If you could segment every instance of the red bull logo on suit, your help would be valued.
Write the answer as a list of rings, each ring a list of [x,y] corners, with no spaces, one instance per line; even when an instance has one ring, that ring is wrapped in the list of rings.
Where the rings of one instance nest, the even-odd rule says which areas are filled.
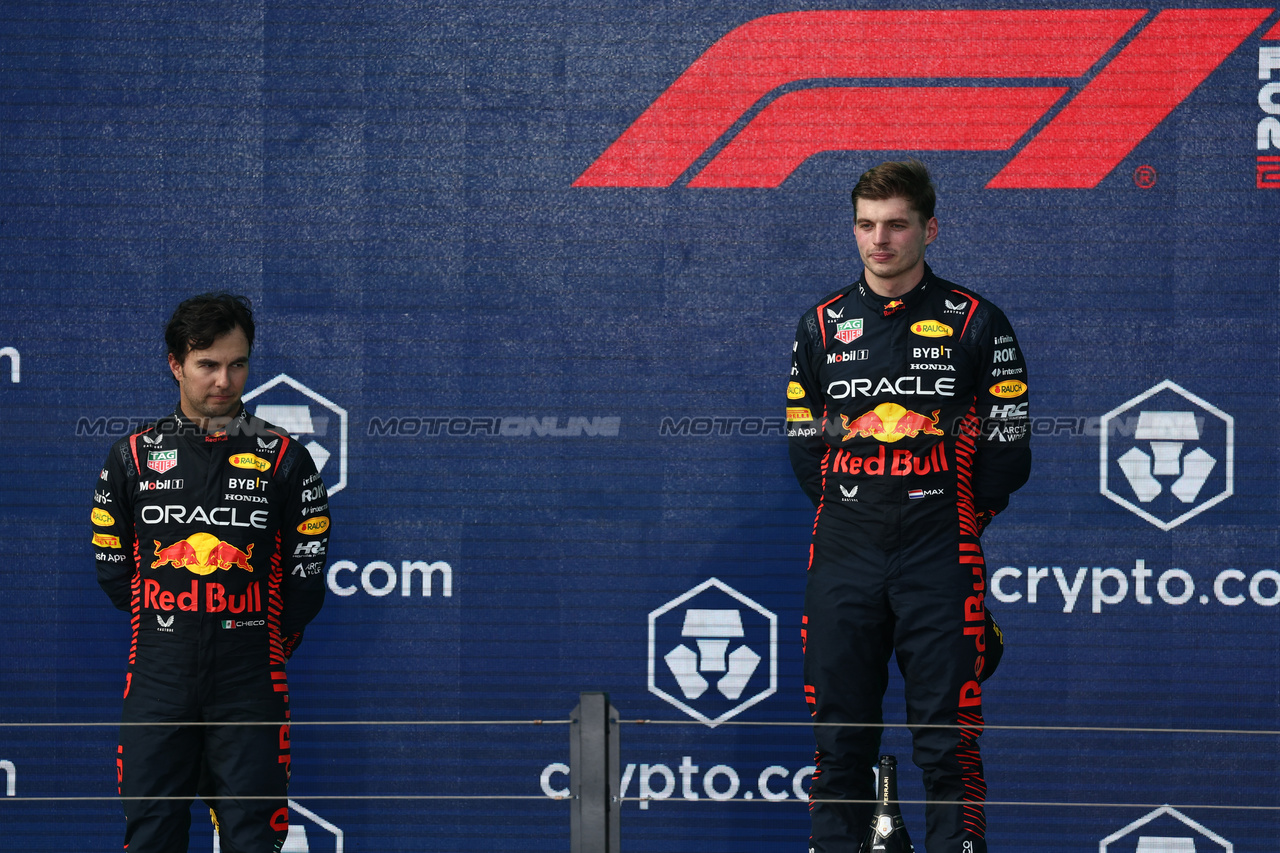
[[[927,417],[894,403],[884,403],[850,421],[847,415],[840,414],[842,425],[847,433],[842,440],[847,441],[854,437],[871,437],[883,442],[895,442],[905,437],[915,437],[921,434],[939,436],[944,434],[937,426],[939,410],[934,410],[931,416]]]
[[[153,540],[156,559],[150,566],[154,569],[166,565],[171,565],[176,568],[186,568],[198,575],[208,575],[219,569],[227,570],[234,566],[252,573],[253,569],[249,562],[254,547],[251,542],[244,551],[210,534],[201,532],[162,548],[159,540]]]
[[[203,611],[210,613],[226,612],[235,613],[259,613],[263,611],[261,592],[258,581],[249,582],[243,594],[229,594],[222,584],[211,582],[205,585],[204,592]],[[169,590],[162,590],[158,580],[149,577],[143,583],[143,607],[166,612],[177,610],[196,613],[201,610],[200,582],[192,578],[190,589],[176,594]]]
[[[944,445],[938,441],[925,455],[917,455],[908,449],[895,449],[890,457],[882,445],[877,454],[861,457],[842,450],[837,451],[832,462],[832,472],[854,475],[879,476],[917,476],[949,470]]]

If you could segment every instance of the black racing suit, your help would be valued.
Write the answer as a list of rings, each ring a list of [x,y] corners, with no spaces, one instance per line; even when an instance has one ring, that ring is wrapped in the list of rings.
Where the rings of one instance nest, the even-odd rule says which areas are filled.
[[[908,724],[913,725],[914,761],[924,772],[929,853],[983,853],[985,846],[985,785],[977,741],[982,725],[980,680],[985,663],[985,565],[978,535],[1030,473],[1026,366],[1009,322],[999,309],[970,291],[940,279],[926,266],[922,282],[898,300],[879,297],[862,281],[831,295],[800,319],[786,399],[790,453],[797,479],[818,508],[811,544],[802,634],[807,701],[817,723],[880,723],[890,655],[895,652],[905,683]],[[855,853],[871,822],[872,804],[829,804],[818,800],[874,800],[873,773],[882,729],[815,725],[816,769],[811,790],[812,848],[819,853]]]
[[[187,850],[191,797],[205,797],[216,813],[223,853],[252,853],[281,849],[288,831],[289,713],[285,663],[322,605],[325,592],[323,572],[330,524],[326,491],[306,447],[244,410],[223,430],[205,434],[178,412],[117,442],[110,451],[95,492],[92,519],[99,582],[116,607],[131,613],[132,634],[116,772],[126,817],[125,849],[132,853]],[[200,726],[136,726],[144,722],[200,722]],[[276,722],[280,725],[221,725],[239,722]],[[189,799],[131,799],[176,796]],[[237,800],[237,796],[272,798]]]

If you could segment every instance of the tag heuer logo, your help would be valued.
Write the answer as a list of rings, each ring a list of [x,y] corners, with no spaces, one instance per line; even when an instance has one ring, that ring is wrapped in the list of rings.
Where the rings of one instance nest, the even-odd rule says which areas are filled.
[[[835,336],[838,341],[847,344],[860,337],[863,333],[863,322],[862,318],[858,318],[838,323]]]
[[[152,470],[158,473],[163,474],[176,467],[177,461],[177,449],[165,451],[150,451],[148,454],[147,467]]]

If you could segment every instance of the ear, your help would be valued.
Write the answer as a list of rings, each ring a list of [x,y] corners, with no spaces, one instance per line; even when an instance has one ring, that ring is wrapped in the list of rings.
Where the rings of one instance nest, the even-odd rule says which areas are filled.
[[[183,368],[182,363],[177,360],[173,353],[168,353],[167,356],[169,365],[173,376],[175,380],[181,382],[183,379]]]
[[[936,217],[931,217],[925,224],[925,245],[931,244],[936,238],[938,234],[938,222]]]

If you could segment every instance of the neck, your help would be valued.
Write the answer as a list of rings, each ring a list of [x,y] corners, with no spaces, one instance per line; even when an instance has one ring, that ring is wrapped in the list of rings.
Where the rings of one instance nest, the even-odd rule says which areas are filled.
[[[239,414],[239,407],[232,415],[213,417],[209,417],[190,410],[186,404],[186,400],[180,400],[179,408],[183,416],[203,432],[210,433],[223,429]]]
[[[886,279],[879,277],[864,267],[864,279],[871,290],[879,296],[886,298],[898,298],[909,292],[919,285],[923,279],[924,271],[923,264],[895,277]]]

